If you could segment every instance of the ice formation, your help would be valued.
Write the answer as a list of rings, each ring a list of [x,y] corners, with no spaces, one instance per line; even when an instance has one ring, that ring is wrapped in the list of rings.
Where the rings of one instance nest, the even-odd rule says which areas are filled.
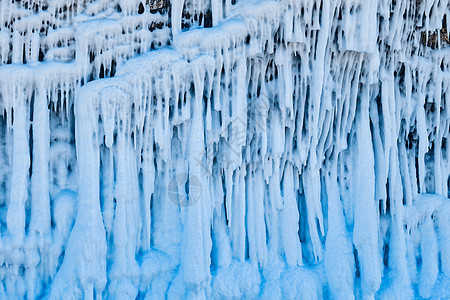
[[[450,52],[448,30],[449,1],[443,0],[278,0],[14,0],[0,0],[0,298],[96,299],[225,298],[353,299],[450,297],[450,100]]]

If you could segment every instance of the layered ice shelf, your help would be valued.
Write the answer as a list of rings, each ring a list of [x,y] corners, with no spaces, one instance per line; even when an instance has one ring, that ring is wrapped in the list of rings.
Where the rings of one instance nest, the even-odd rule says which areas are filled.
[[[450,298],[450,98],[450,41],[448,33],[449,0],[409,1],[321,0],[96,0],[0,0],[0,234],[0,298],[95,299],[210,299],[260,298],[275,299],[379,299]]]

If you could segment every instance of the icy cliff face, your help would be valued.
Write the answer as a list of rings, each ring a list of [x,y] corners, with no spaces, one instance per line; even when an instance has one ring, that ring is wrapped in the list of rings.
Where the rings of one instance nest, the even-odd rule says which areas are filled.
[[[67,299],[118,298],[270,298],[321,299],[450,297],[450,100],[450,50],[447,24],[449,1],[283,0],[246,1],[218,0],[91,0],[1,0],[0,11],[0,297]]]

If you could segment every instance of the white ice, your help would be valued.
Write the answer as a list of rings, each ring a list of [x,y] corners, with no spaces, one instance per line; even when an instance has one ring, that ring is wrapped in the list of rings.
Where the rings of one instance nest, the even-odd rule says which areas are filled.
[[[95,299],[263,298],[272,299],[379,299],[450,298],[450,78],[449,0],[408,1],[320,0],[92,0],[1,0],[0,5],[0,280],[0,298]]]

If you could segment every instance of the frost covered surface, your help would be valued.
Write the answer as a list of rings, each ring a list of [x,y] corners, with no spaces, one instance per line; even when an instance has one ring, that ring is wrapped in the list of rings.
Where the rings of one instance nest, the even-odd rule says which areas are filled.
[[[0,296],[55,299],[102,298],[270,298],[321,299],[450,297],[450,100],[448,1],[310,1],[182,0],[141,2],[132,0],[100,1],[11,1],[0,1],[0,107]]]

